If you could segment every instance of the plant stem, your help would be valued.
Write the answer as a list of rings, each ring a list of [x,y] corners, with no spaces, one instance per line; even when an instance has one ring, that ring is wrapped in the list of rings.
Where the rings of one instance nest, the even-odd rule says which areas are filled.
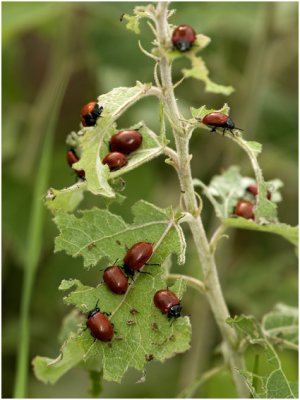
[[[229,364],[239,397],[248,397],[249,393],[243,379],[239,374],[237,370],[244,369],[244,362],[242,356],[237,352],[238,339],[236,333],[225,321],[230,317],[223,295],[219,281],[217,270],[214,257],[211,252],[208,240],[203,226],[201,217],[197,213],[198,206],[194,190],[190,164],[189,143],[190,138],[184,125],[177,105],[172,83],[171,66],[166,54],[166,50],[170,45],[170,35],[168,21],[168,2],[161,2],[157,4],[156,13],[156,23],[157,37],[160,53],[160,60],[159,64],[162,87],[162,100],[166,109],[166,114],[171,120],[178,158],[178,173],[181,191],[183,192],[184,205],[185,211],[191,215],[187,220],[197,249],[199,260],[203,270],[205,289],[206,296],[212,310],[215,319],[221,332],[224,343],[223,350],[225,361]],[[179,128],[174,130],[174,126]]]
[[[202,294],[206,293],[205,292],[205,287],[203,283],[203,282],[197,279],[186,275],[178,274],[168,274],[166,277],[167,280],[172,280],[172,281],[180,279],[186,281],[189,286],[192,287]]]
[[[195,393],[206,381],[210,379],[215,375],[225,370],[225,366],[221,364],[221,366],[216,367],[206,372],[199,378],[188,387],[182,391],[177,395],[177,398],[191,398]]]

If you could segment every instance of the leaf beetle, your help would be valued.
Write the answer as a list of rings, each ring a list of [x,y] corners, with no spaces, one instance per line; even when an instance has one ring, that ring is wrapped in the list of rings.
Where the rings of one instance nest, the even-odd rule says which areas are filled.
[[[88,314],[86,324],[90,331],[93,337],[98,340],[107,342],[111,341],[114,335],[114,331],[113,326],[109,319],[107,318],[106,313],[102,313],[98,307],[98,300],[95,307],[95,308],[91,310]]]

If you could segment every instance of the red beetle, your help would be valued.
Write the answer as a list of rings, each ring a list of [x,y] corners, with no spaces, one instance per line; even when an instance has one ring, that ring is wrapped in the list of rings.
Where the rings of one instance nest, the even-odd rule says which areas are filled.
[[[241,200],[236,204],[234,212],[235,214],[235,215],[248,219],[254,219],[254,211],[253,213],[254,204],[249,201],[245,200]]]
[[[105,314],[100,312],[100,310],[97,306],[98,302],[97,301],[96,307],[92,310],[89,312],[88,317],[86,324],[87,326],[90,330],[93,337],[101,341],[111,341],[114,335],[114,331],[112,323],[110,321]]]
[[[107,164],[108,165],[110,170],[112,171],[117,170],[126,165],[128,161],[126,155],[122,154],[124,153],[116,152],[112,152],[105,156],[105,157],[102,161],[103,164]]]
[[[225,132],[225,130],[230,130],[231,134],[232,132],[233,134],[232,129],[235,129],[235,124],[234,123],[231,118],[224,114],[219,112],[213,112],[206,115],[201,119],[202,118],[196,118],[196,120],[208,126],[212,127],[211,133],[212,132],[216,131],[217,128],[223,128],[223,136]]]
[[[87,127],[93,126],[95,125],[98,118],[101,114],[103,110],[103,106],[99,107],[98,103],[96,102],[91,102],[83,106],[80,112],[80,116],[81,122],[84,127],[89,126]]]
[[[194,43],[196,39],[196,34],[192,27],[188,25],[180,25],[173,31],[172,38],[172,42],[175,48],[177,48],[179,51],[184,52],[190,49]]]
[[[258,188],[257,184],[253,183],[248,186],[246,190],[251,193],[255,196],[257,196],[258,192]],[[268,189],[267,191],[267,199],[270,200],[271,200],[272,194]]]
[[[146,263],[151,257],[153,253],[153,247],[152,243],[144,242],[139,242],[135,244],[128,250],[126,255],[123,260],[124,262],[124,267],[126,272],[128,269],[135,270],[140,270]]]
[[[120,152],[125,154],[129,154],[137,150],[140,146],[142,142],[143,138],[140,132],[139,132],[135,130],[122,130],[124,131],[120,131],[112,136],[110,142],[110,151],[115,152]]]
[[[125,294],[128,288],[128,279],[124,272],[122,270],[120,266],[110,266],[104,270],[103,277],[104,282],[105,282],[112,292],[116,293],[117,294]]]
[[[163,313],[168,314],[168,318],[176,318],[180,317],[182,308],[180,304],[180,300],[175,293],[172,292],[167,289],[163,289],[165,290],[160,290],[155,293],[153,300],[156,307]]]
[[[72,167],[73,164],[79,161],[79,159],[76,154],[74,150],[73,149],[69,149],[67,152],[67,161],[70,167]],[[85,178],[85,174],[84,170],[75,170],[74,168],[74,170],[78,177],[83,178],[81,179]]]

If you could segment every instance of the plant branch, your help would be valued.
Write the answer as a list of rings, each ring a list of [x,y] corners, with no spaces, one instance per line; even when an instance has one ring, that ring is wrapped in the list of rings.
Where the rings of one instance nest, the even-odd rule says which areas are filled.
[[[214,253],[216,249],[217,243],[222,237],[224,237],[228,238],[228,235],[225,235],[224,232],[226,231],[226,227],[222,224],[218,226],[218,227],[214,233],[210,240],[210,244],[211,252],[213,252]]]
[[[175,281],[179,279],[186,281],[189,286],[192,287],[202,294],[206,293],[205,292],[205,286],[202,281],[201,281],[197,279],[186,275],[178,274],[168,274],[166,277],[167,280]]]
[[[217,374],[225,370],[226,366],[225,365],[221,365],[221,366],[216,367],[206,372],[199,378],[194,382],[182,391],[175,397],[179,398],[191,398],[195,393],[206,381],[210,379]]]
[[[160,58],[159,64],[162,87],[162,100],[166,110],[166,114],[170,121],[173,131],[178,157],[178,173],[181,191],[183,194],[184,211],[189,213],[190,217],[187,221],[191,230],[203,271],[206,296],[222,335],[224,343],[224,355],[225,361],[229,364],[239,397],[248,397],[249,392],[243,380],[237,370],[244,369],[244,364],[242,356],[237,352],[238,340],[236,333],[226,322],[227,318],[230,316],[223,295],[220,285],[216,266],[213,254],[211,253],[209,243],[202,222],[201,215],[196,216],[198,207],[193,185],[190,163],[191,157],[189,153],[189,142],[190,136],[184,123],[178,108],[173,87],[171,71],[171,67],[166,52],[171,43],[168,21],[168,3],[164,2],[160,2],[157,6],[156,11],[156,21],[157,39],[159,48]]]
[[[262,171],[258,163],[257,158],[255,153],[243,138],[238,136],[239,137],[232,135],[228,135],[229,139],[233,140],[236,143],[246,152],[252,165],[253,171],[255,175],[256,180],[259,185],[262,185],[264,182]]]

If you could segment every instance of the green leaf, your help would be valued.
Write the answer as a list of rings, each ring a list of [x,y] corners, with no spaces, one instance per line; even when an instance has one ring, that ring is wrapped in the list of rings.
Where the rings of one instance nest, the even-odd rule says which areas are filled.
[[[282,197],[280,192],[279,189],[283,187],[283,182],[279,179],[274,179],[266,182],[268,187],[267,186],[267,190],[269,190],[271,194],[271,195],[272,202],[276,202],[274,203],[280,202],[282,201]],[[255,183],[254,181],[253,183]]]
[[[78,180],[76,184],[67,188],[59,190],[52,188],[49,189],[45,198],[45,203],[47,207],[54,215],[61,211],[66,212],[73,212],[78,206],[84,197],[84,193],[86,190],[86,181]],[[110,204],[115,203],[121,204],[125,199],[126,197],[117,192],[117,190],[124,190],[124,182],[120,182],[116,179],[112,182],[115,193],[115,197],[113,198],[102,197],[103,202],[105,207],[109,207]]]
[[[44,357],[38,356],[34,358],[33,363],[34,372],[37,378],[43,382],[53,384],[64,374],[74,367],[82,360],[84,355],[88,348],[88,345],[84,346],[84,343],[82,343],[82,337],[74,334],[71,334],[68,339],[63,345],[60,352],[59,356],[55,359]]]
[[[227,96],[231,94],[235,89],[231,86],[226,86],[214,83],[209,77],[209,72],[202,58],[197,56],[192,53],[190,53],[187,55],[190,60],[193,68],[187,69],[183,69],[182,72],[186,78],[191,77],[203,81],[205,85],[205,91],[215,93],[220,93]]]
[[[298,309],[294,307],[288,306],[284,304],[277,304],[272,311],[263,316],[262,322],[262,326],[264,333],[270,340],[274,339],[274,343],[277,343],[281,345],[290,349],[297,350],[298,348]]]
[[[218,214],[220,214],[220,210],[223,218],[233,213],[234,206],[237,204],[238,199],[242,197],[245,191],[245,184],[242,177],[239,172],[239,167],[235,166],[232,166],[221,175],[214,176],[211,181],[207,189],[207,193],[217,199],[219,206],[218,210]]]
[[[58,227],[60,234],[56,239],[55,246],[55,251],[59,251],[63,250],[68,254],[74,257],[81,256],[84,258],[84,267],[96,265],[103,257],[107,257],[112,263],[117,259],[122,260],[125,255],[125,246],[129,247],[135,243],[141,241],[145,241],[157,243],[164,233],[166,236],[161,244],[159,244],[159,256],[155,252],[151,259],[154,262],[162,262],[171,251],[177,253],[179,264],[184,263],[185,242],[180,227],[174,220],[171,209],[162,210],[144,201],[139,201],[132,208],[134,219],[133,224],[126,224],[123,219],[107,210],[102,210],[96,208],[81,212],[81,218],[65,213],[59,213],[54,220]]]
[[[257,157],[262,151],[262,146],[259,142],[253,141],[246,141],[247,145],[252,151]]]
[[[290,387],[293,394],[295,398],[298,398],[299,397],[298,390],[298,382],[289,382]]]
[[[146,363],[154,359],[162,362],[177,353],[185,352],[188,348],[191,337],[191,327],[188,317],[179,318],[171,324],[167,317],[154,306],[153,297],[156,291],[166,287],[166,283],[163,278],[164,271],[162,267],[152,265],[143,268],[152,275],[141,274],[137,276],[125,295],[118,296],[111,292],[105,285],[101,284],[94,288],[82,284],[76,280],[64,281],[60,288],[69,289],[73,286],[77,287],[64,299],[67,304],[75,305],[81,311],[85,313],[94,308],[99,298],[101,311],[111,312],[110,318],[114,325],[115,335],[111,343],[96,341],[92,338],[89,331],[79,331],[77,336],[71,334],[61,351],[62,356],[54,360],[44,357],[36,357],[34,361],[34,370],[37,378],[45,382],[53,383],[66,372],[82,361],[86,363],[91,359],[101,362],[103,369],[103,376],[105,380],[120,382],[128,368],[132,367],[140,371],[144,371]],[[185,291],[186,285],[183,280],[178,280],[171,289],[180,299]],[[165,256],[161,253],[160,258]]]
[[[65,189],[59,190],[52,188],[49,189],[47,194],[45,198],[45,202],[48,209],[54,214],[60,211],[70,212],[74,211],[83,199],[84,195],[83,194],[87,186],[85,181],[80,181],[72,186]]]
[[[228,318],[226,322],[231,326],[237,330],[242,337],[245,337],[250,340],[255,339],[261,338],[262,337],[262,333],[261,329],[259,325],[253,316],[241,315],[240,316],[236,316],[233,318]]]
[[[232,166],[222,173],[224,174],[213,177],[208,187],[198,179],[193,179],[193,184],[202,188],[204,193],[214,207],[216,214],[222,221],[225,226],[238,228],[255,230],[265,232],[270,232],[278,234],[297,246],[298,242],[298,228],[281,223],[273,223],[273,211],[276,206],[275,202],[281,201],[281,196],[278,190],[282,185],[281,181],[277,179],[261,183],[261,189],[263,188],[264,195],[254,196],[246,190],[250,184],[257,184],[254,178],[240,176],[239,167]],[[234,212],[234,208],[239,199],[244,199],[254,203],[260,199],[260,205],[256,205],[254,209],[255,217],[255,221],[249,220],[239,217],[232,218]],[[272,197],[272,201],[267,200],[267,190],[270,190]]]
[[[214,207],[216,213],[219,218],[227,218],[233,214],[235,205],[241,198],[255,203],[256,197],[247,191],[247,187],[251,184],[257,183],[253,178],[240,176],[239,167],[235,166],[232,166],[225,171],[224,171],[222,175],[217,175],[213,177],[209,185],[207,186],[198,179],[193,179],[194,186],[200,186],[203,190],[203,191]],[[280,181],[274,180],[265,183],[268,189],[272,190],[272,199],[282,200],[278,190],[280,186]]]
[[[236,228],[241,229],[256,230],[256,231],[273,233],[281,236],[293,244],[297,247],[298,245],[298,226],[293,227],[287,224],[281,223],[272,223],[265,225],[260,225],[251,220],[244,219],[244,218],[239,217],[237,218],[227,218],[223,220],[223,224],[228,227]]]
[[[293,398],[298,398],[297,391],[294,383],[289,382],[282,368],[280,360],[272,345],[267,340],[261,339],[253,340],[253,344],[258,345],[262,347],[267,358],[267,361],[271,370],[267,375],[260,375],[254,374],[248,371],[240,371],[241,374],[245,379],[251,393],[254,398],[265,398],[270,399],[274,398],[278,399]],[[253,385],[254,378],[260,382],[259,389],[256,389]]]
[[[262,347],[264,356],[266,356],[269,367],[269,371],[267,375],[261,375],[255,374],[249,371],[239,371],[240,373],[245,379],[253,398],[296,398],[295,389],[295,385],[289,382],[282,368],[280,360],[275,350],[266,337],[254,317],[241,315],[241,316],[233,318],[229,318],[227,322],[239,332],[252,345],[258,345]],[[254,381],[259,382],[258,388],[252,384]]]
[[[128,14],[124,14],[123,17],[123,19],[128,21],[126,25],[126,27],[127,29],[132,31],[137,34],[140,34],[139,21],[140,23],[141,16],[137,15],[133,16],[131,16]]]
[[[70,334],[61,350],[61,356],[54,360],[44,357],[35,357],[34,366],[36,376],[44,382],[54,383],[59,377],[81,362],[91,371],[95,370],[95,365],[103,368],[104,379],[120,382],[126,370],[130,367],[143,371],[146,363],[153,359],[163,361],[177,353],[185,351],[189,348],[191,329],[188,317],[179,318],[171,324],[166,317],[153,305],[153,297],[156,291],[166,287],[165,270],[161,265],[147,265],[143,269],[151,275],[137,274],[124,297],[113,294],[103,283],[94,288],[84,285],[78,280],[63,281],[60,286],[61,291],[75,288],[65,299],[66,304],[74,304],[79,311],[86,313],[94,307],[99,298],[101,310],[111,313],[111,318],[117,332],[111,344],[94,340],[88,331],[79,331],[76,335],[73,330],[83,319],[75,313],[70,315],[65,322],[61,337],[65,338],[69,330]],[[139,241],[149,241],[154,243],[154,253],[150,262],[162,264],[174,252],[178,254],[180,264],[184,262],[185,244],[180,226],[177,225],[171,208],[162,210],[144,201],[139,201],[133,207],[134,222],[128,225],[119,217],[106,210],[94,209],[82,212],[81,218],[65,213],[58,213],[55,220],[60,230],[60,235],[56,241],[56,250],[64,250],[73,256],[83,255],[85,266],[94,265],[104,257],[110,262],[123,259],[126,253],[125,245],[130,246]],[[186,283],[179,279],[171,289],[181,298],[186,288]]]
[[[226,321],[239,332],[248,341],[250,345],[258,345],[262,347],[265,356],[269,365],[269,371],[267,375],[261,375],[255,374],[249,371],[239,371],[240,373],[245,379],[251,393],[254,398],[265,398],[269,399],[280,398],[285,399],[298,397],[295,393],[295,385],[289,382],[282,368],[280,360],[274,348],[269,341],[265,334],[266,333],[260,326],[253,316],[242,315],[234,318],[230,318]],[[253,382],[258,381],[260,382],[259,388],[254,387]],[[281,305],[281,310],[290,309],[290,307],[284,306]],[[289,312],[295,313],[295,310]],[[278,318],[276,323],[278,326]]]
[[[78,310],[75,309],[65,316],[62,322],[62,325],[58,338],[59,343],[62,344],[67,340],[71,333],[75,335],[78,330],[78,329],[82,324],[85,318],[84,317]]]
[[[227,137],[228,137],[239,145],[247,154],[252,165],[253,170],[255,175],[256,182],[258,187],[258,195],[256,199],[256,204],[254,209],[255,219],[256,222],[262,224],[271,223],[275,223],[278,221],[277,216],[277,206],[274,202],[267,199],[268,183],[264,179],[262,172],[257,160],[257,156],[261,150],[261,145],[256,142],[249,142],[243,139],[241,135],[232,134],[228,134]]]
[[[62,345],[59,356],[55,359],[51,359],[46,357],[40,357],[38,356],[34,358],[33,363],[34,370],[36,377],[45,383],[55,383],[59,377],[67,372],[81,361],[85,350],[84,348],[80,348],[77,333],[79,329],[86,320],[85,316],[76,309],[73,309],[63,320],[62,327],[58,337],[58,340]],[[73,286],[74,282],[80,285],[79,281],[75,280],[73,281],[65,281],[65,290]]]
[[[267,196],[268,185],[263,179],[258,186],[259,188],[259,192],[257,198],[256,204],[254,208],[255,220],[257,223],[264,224],[272,223],[277,223],[278,219],[277,218],[277,206],[274,202],[269,200]]]
[[[190,51],[191,53],[195,53],[203,49],[209,45],[211,41],[211,38],[203,34],[197,34],[196,39]],[[182,52],[181,53],[182,55]]]
[[[108,166],[102,164],[101,160],[109,151],[108,144],[111,136],[116,133],[115,120],[131,106],[142,97],[150,95],[151,84],[142,84],[138,82],[135,87],[119,87],[104,95],[98,97],[98,104],[105,108],[95,127],[85,127],[77,132],[71,132],[67,138],[67,144],[73,148],[75,148],[80,160],[71,167],[77,170],[84,170],[86,180],[78,182],[70,187],[60,190],[51,188],[48,193],[46,200],[47,207],[54,213],[61,211],[71,212],[76,208],[83,198],[83,193],[87,190],[96,195],[101,195],[108,198],[115,198],[117,195],[112,187],[115,178],[128,172],[142,164],[151,160],[161,154],[166,143],[164,139],[159,137],[153,132],[142,122],[134,125],[131,129],[139,128],[143,136],[143,142],[139,150],[130,155],[129,160],[127,165],[118,171],[110,172]]]
[[[109,168],[102,164],[99,156],[101,147],[105,138],[109,138],[114,132],[114,121],[121,115],[132,105],[147,94],[152,85],[137,83],[136,87],[119,87],[104,95],[98,96],[98,104],[104,108],[102,115],[98,118],[96,126],[92,127],[86,127],[78,132],[78,141],[79,155],[80,159],[77,163],[73,164],[73,168],[85,171],[85,176],[88,190],[97,195],[99,194],[108,197],[115,197],[114,192],[108,183],[110,175]]]
[[[128,21],[126,25],[127,29],[132,31],[137,34],[140,34],[140,30],[139,26],[141,18],[150,18],[151,16],[148,11],[154,11],[154,9],[153,5],[149,5],[145,6],[138,6],[133,9],[134,15],[132,16],[128,14],[124,14],[121,19],[124,19]]]

